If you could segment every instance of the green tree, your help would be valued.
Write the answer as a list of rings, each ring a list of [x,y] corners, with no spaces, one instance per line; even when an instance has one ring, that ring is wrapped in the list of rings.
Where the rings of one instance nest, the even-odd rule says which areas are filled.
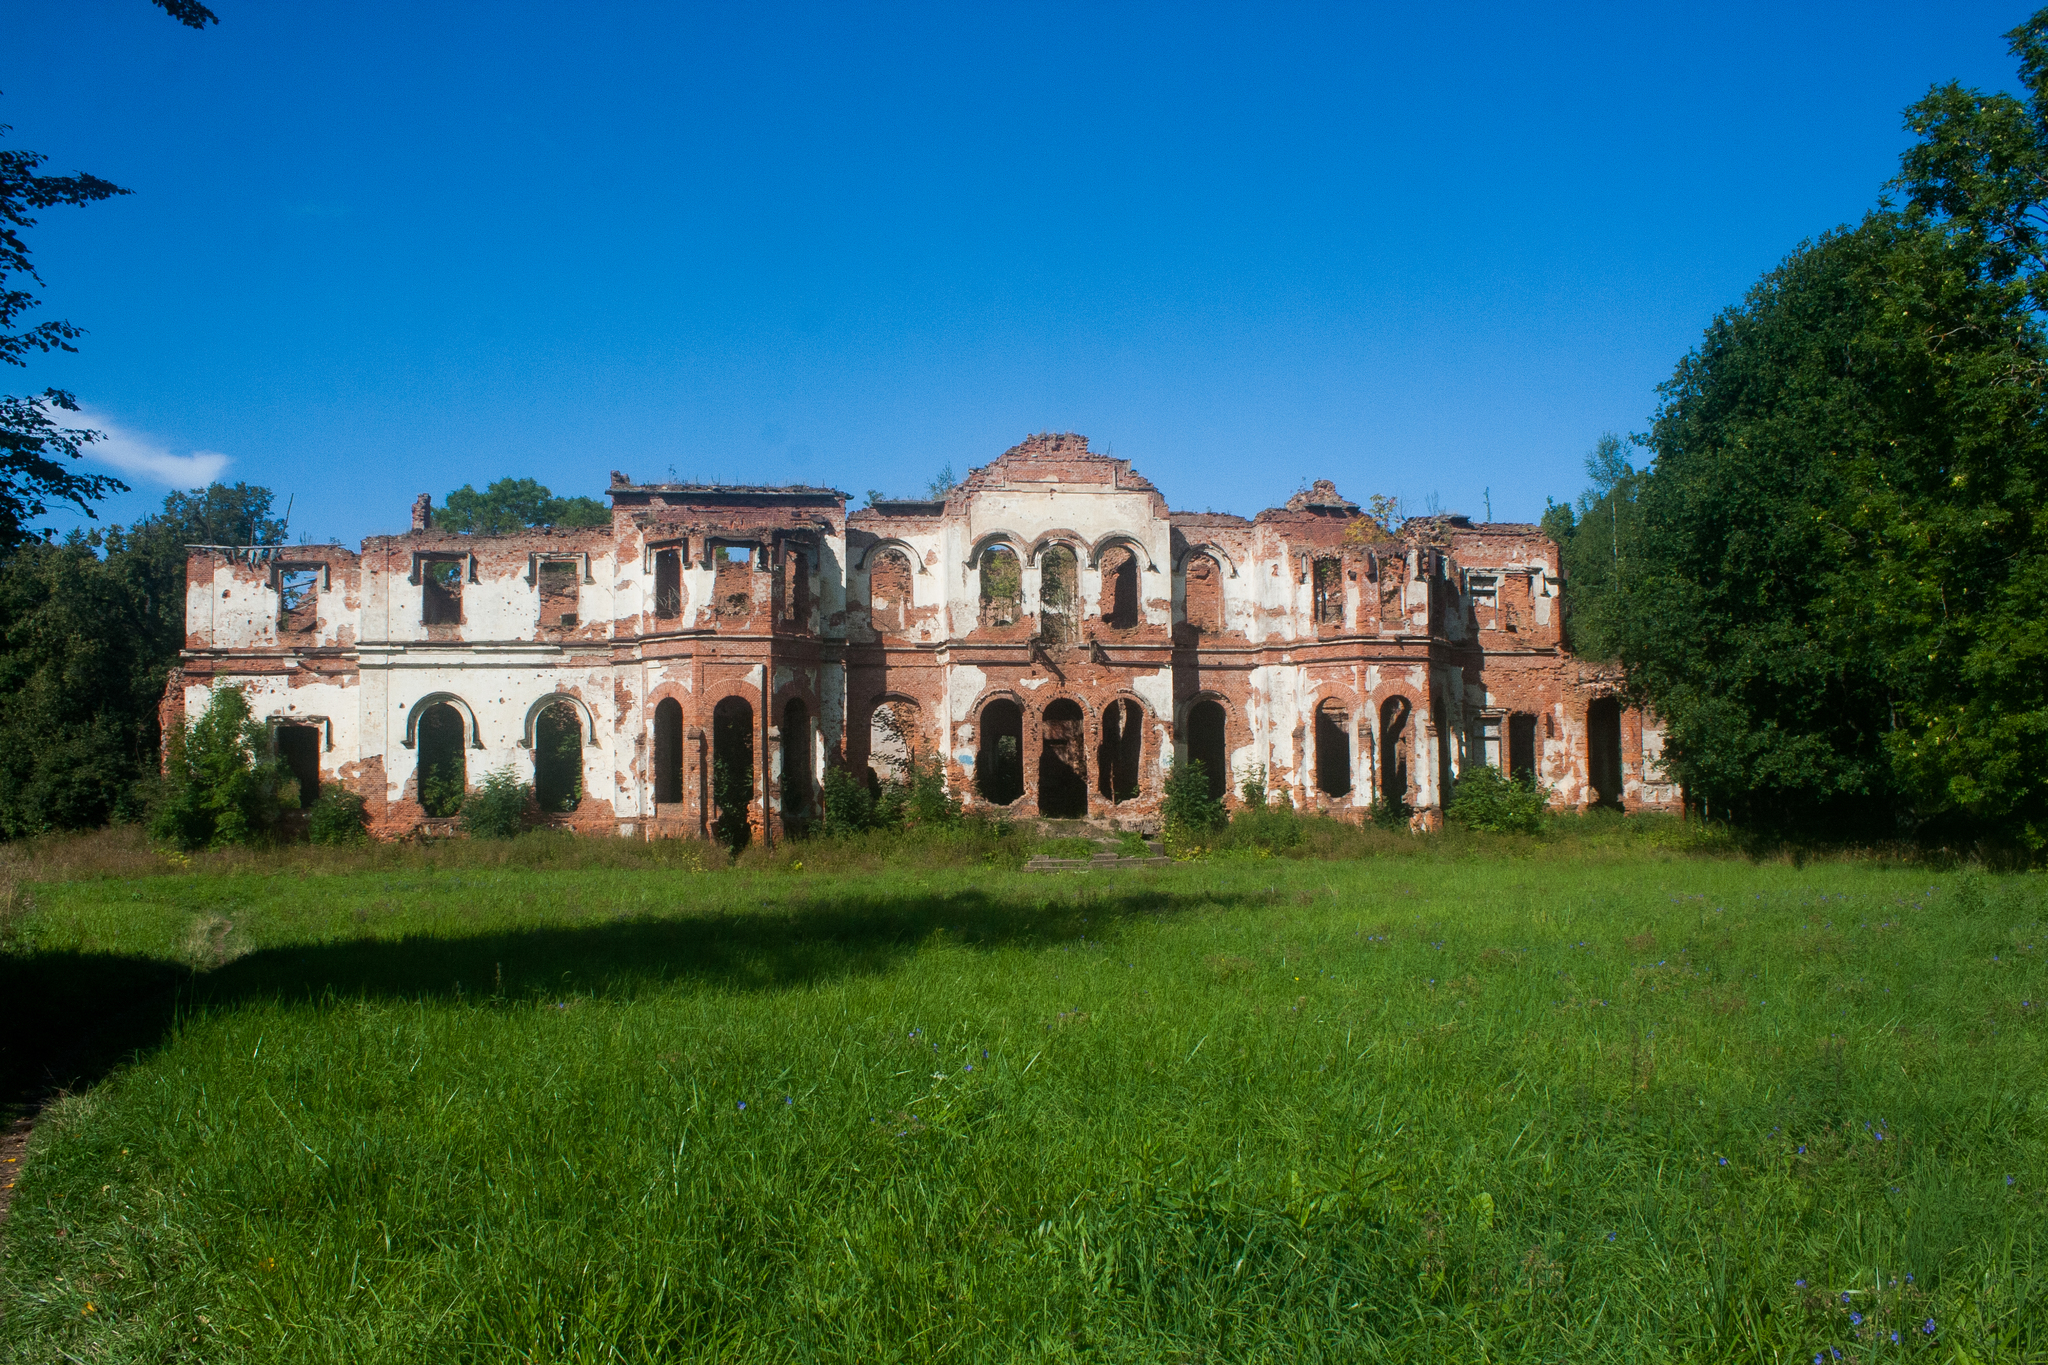
[[[1638,525],[1637,497],[1641,479],[1629,461],[1626,441],[1612,433],[1604,433],[1584,461],[1591,486],[1579,497],[1576,513],[1572,504],[1550,504],[1544,515],[1542,527],[1560,546],[1561,569],[1565,580],[1562,627],[1567,643],[1582,654],[1601,659],[1613,658],[1618,648],[1617,626],[1631,610],[1627,588]]]
[[[119,568],[103,561],[85,536],[74,535],[59,545],[29,541],[0,560],[0,835],[19,837],[49,830],[93,827],[140,813],[133,785],[156,767],[156,705],[165,677],[148,608]]]
[[[240,688],[221,685],[213,689],[207,707],[197,721],[185,720],[170,735],[162,789],[150,814],[149,829],[153,838],[183,849],[215,848],[263,841],[274,834],[281,815],[298,806],[297,784],[285,763],[273,753],[263,726],[255,721]]]
[[[1903,214],[1880,213],[1797,252],[1717,321],[1667,385],[1654,428],[1655,471],[1640,481],[1638,550],[1603,626],[1637,693],[1670,724],[1669,762],[1691,794],[1722,815],[1772,826],[1875,837],[1913,828],[2039,841],[2044,831],[2037,774],[2048,773],[2048,699],[2042,696],[2037,598],[2047,572],[2036,514],[2048,466],[2039,422],[2042,343],[2019,294],[1989,279],[1977,241]]]
[[[496,535],[543,527],[597,527],[609,524],[611,514],[600,501],[586,496],[558,498],[536,480],[503,478],[491,483],[481,494],[468,484],[448,494],[440,511],[436,513],[436,523],[451,531]]]

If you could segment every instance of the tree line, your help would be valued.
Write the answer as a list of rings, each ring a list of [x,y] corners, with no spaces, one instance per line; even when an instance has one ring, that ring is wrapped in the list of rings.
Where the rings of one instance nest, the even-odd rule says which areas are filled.
[[[1566,635],[1580,653],[1619,661],[1631,700],[1663,718],[1668,766],[1694,808],[1711,817],[1784,834],[2048,848],[2048,548],[2041,509],[2048,476],[2048,9],[2008,34],[2024,95],[1939,86],[1905,112],[1914,139],[1885,195],[1862,219],[1803,244],[1716,318],[1663,386],[1646,434],[1603,437],[1587,462],[1592,487],[1543,518],[1564,553]],[[33,527],[59,501],[85,511],[123,484],[73,467],[97,434],[62,425],[73,395],[0,396],[0,836],[134,819],[158,789],[158,702],[184,641],[185,544],[277,544],[285,533],[269,490],[239,483],[174,494],[140,522],[54,537]],[[88,204],[126,191],[90,175],[42,176],[40,154],[0,147],[0,362],[71,349],[81,331],[67,322],[19,323],[38,303],[25,233],[43,208]],[[556,497],[533,480],[505,480],[445,498],[441,526],[480,532],[604,522],[597,499]],[[200,28],[213,17],[198,4],[155,0],[171,17]]]
[[[1664,385],[1648,432],[1633,439],[1649,460],[1637,470],[1619,439],[1605,438],[1588,463],[1593,485],[1577,504],[1549,508],[1544,525],[1563,547],[1567,631],[1580,651],[1620,661],[1633,697],[1668,725],[1668,764],[1697,809],[1745,826],[1824,837],[2006,845],[2038,854],[2048,843],[2048,525],[2042,518],[2048,466],[2043,394],[2048,372],[2048,9],[2008,34],[2025,96],[1939,86],[1905,112],[1913,141],[1886,196],[1859,221],[1803,244],[1714,321]]]

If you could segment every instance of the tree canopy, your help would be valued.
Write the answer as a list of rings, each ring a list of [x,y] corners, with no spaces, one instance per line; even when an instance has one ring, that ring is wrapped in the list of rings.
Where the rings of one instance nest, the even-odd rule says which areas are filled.
[[[1554,507],[1549,524],[1565,544],[1574,643],[1621,660],[1635,696],[1668,724],[1667,761],[1692,798],[1716,814],[1777,829],[1871,838],[1903,834],[2048,845],[2048,682],[2040,607],[2048,566],[2039,509],[2048,484],[2042,401],[2048,351],[2021,278],[1967,220],[1908,206],[1804,245],[1715,321],[1665,386],[1650,436],[1653,468],[1595,488],[1577,519]]]
[[[468,484],[446,495],[443,506],[435,515],[436,523],[445,529],[476,534],[504,534],[540,527],[594,527],[610,524],[610,513],[601,501],[587,496],[558,498],[536,480],[504,478],[493,482],[481,494]]]

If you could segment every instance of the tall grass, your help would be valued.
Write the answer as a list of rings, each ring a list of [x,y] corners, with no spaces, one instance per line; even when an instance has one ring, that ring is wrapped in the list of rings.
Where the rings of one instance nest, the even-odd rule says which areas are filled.
[[[2039,883],[1859,860],[1800,865],[1685,856],[1666,827],[1612,822],[1569,840],[1401,840],[1398,856],[1334,863],[1252,849],[1159,871],[1027,876],[973,842],[915,862],[865,843],[704,871],[674,852],[543,846],[288,854],[37,885],[4,956],[0,987],[133,970],[156,984],[89,1005],[116,1015],[149,996],[134,1058],[55,1104],[39,1129],[0,1265],[0,1356],[105,1360],[1238,1360],[1616,1359],[2041,1359],[2048,1351],[2039,1241],[2045,1196]],[[1300,842],[1392,838],[1307,822]],[[883,871],[819,870],[835,856],[881,859]]]

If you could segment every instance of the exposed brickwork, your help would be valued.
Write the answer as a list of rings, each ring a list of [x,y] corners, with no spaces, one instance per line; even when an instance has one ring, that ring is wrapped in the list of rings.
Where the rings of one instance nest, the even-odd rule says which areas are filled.
[[[1174,761],[1203,755],[1230,789],[1254,767],[1299,806],[1360,819],[1382,791],[1398,791],[1427,825],[1467,764],[1530,769],[1561,806],[1673,807],[1680,797],[1656,765],[1662,741],[1655,723],[1614,703],[1618,678],[1560,647],[1557,548],[1533,526],[1435,518],[1383,532],[1326,480],[1255,516],[1172,512],[1150,481],[1071,434],[1032,436],[936,499],[887,501],[847,514],[845,494],[825,488],[639,485],[615,473],[609,527],[482,537],[438,531],[423,497],[407,533],[342,547],[191,548],[185,654],[162,703],[166,723],[202,707],[211,685],[244,685],[258,718],[318,729],[322,778],[359,790],[382,837],[445,825],[421,804],[419,736],[460,722],[468,782],[505,765],[531,780],[535,721],[550,704],[574,708],[583,744],[583,799],[552,822],[587,833],[705,837],[719,815],[718,766],[725,759],[755,838],[782,838],[787,820],[812,819],[827,765],[893,778],[912,755],[942,757],[949,782],[971,806],[1107,816],[1143,827],[1157,820],[1162,777]]]

